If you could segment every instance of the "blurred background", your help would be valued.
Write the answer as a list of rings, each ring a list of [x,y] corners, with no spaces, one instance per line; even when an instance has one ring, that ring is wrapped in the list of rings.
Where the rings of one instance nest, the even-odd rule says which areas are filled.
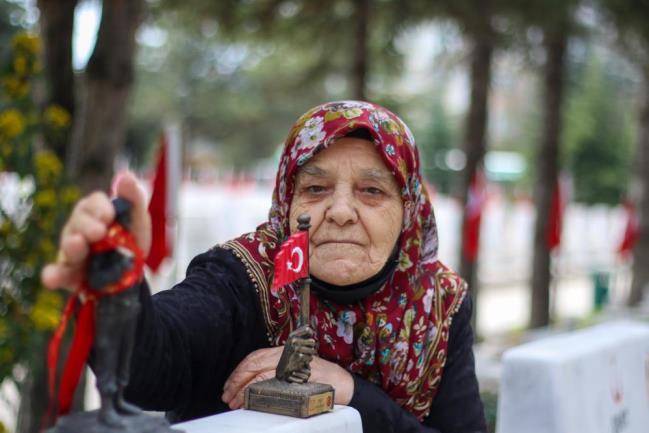
[[[156,290],[167,288],[182,277],[191,256],[251,229],[265,220],[274,183],[279,148],[295,118],[313,106],[329,100],[364,99],[383,105],[403,118],[415,135],[440,231],[440,258],[468,279],[475,306],[477,367],[492,428],[501,350],[528,339],[619,317],[649,318],[649,0],[332,0],[325,2],[298,0],[0,0],[0,383],[0,431],[37,432],[47,403],[44,357],[46,343],[59,320],[64,294],[44,291],[37,278],[41,266],[54,257],[60,227],[77,197],[96,189],[109,190],[113,175],[126,167],[138,173],[155,199],[158,218],[167,234],[150,277]]]

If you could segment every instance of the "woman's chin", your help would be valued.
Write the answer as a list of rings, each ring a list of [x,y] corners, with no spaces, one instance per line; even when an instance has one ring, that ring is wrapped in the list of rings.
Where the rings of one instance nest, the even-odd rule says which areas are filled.
[[[331,260],[321,265],[316,262],[311,262],[310,273],[317,278],[327,283],[339,286],[344,286],[357,283],[369,278],[376,273],[367,269],[367,262],[359,263],[355,261],[345,260]]]

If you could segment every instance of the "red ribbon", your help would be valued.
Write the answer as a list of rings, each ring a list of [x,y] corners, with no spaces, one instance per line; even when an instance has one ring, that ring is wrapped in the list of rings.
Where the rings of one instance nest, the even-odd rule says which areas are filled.
[[[80,303],[76,326],[71,347],[63,369],[58,396],[58,414],[63,415],[69,412],[72,400],[95,336],[95,308],[99,298],[120,293],[139,282],[143,274],[144,254],[138,246],[133,235],[118,223],[114,223],[108,227],[107,235],[101,240],[90,245],[91,254],[95,254],[109,251],[119,248],[125,248],[133,253],[133,265],[116,284],[110,285],[99,291],[90,288],[86,280],[81,284],[80,289],[71,295],[64,309],[60,323],[55,331],[49,344],[47,357],[48,369],[48,381],[51,406],[54,402],[56,391],[56,374],[61,342],[69,321],[73,315],[76,306]]]

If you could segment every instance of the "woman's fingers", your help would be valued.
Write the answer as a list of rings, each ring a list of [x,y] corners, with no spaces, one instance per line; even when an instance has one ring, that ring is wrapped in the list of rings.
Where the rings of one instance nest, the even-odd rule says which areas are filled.
[[[314,382],[331,384],[335,390],[335,404],[347,405],[352,399],[354,388],[354,383],[353,378],[349,372],[337,364],[323,359],[319,357],[315,356],[310,363],[311,373],[310,381]]]
[[[109,225],[114,221],[115,211],[110,198],[104,192],[95,192],[81,199],[75,206],[62,231],[59,246],[59,253],[56,261],[46,266],[41,273],[41,279],[45,287],[52,289],[61,288],[75,290],[83,278],[91,244],[100,240],[105,236]],[[151,245],[151,227],[150,220],[146,207],[146,195],[135,177],[132,173],[120,174],[115,183],[116,194],[130,201],[132,205],[131,231],[134,235],[138,244],[146,255]]]
[[[75,206],[75,211],[86,213],[107,225],[113,221],[115,217],[115,211],[109,198],[105,193],[98,191],[90,194],[81,200],[79,202],[77,206]]]
[[[62,264],[52,263],[44,267],[41,273],[41,279],[44,286],[49,289],[66,288],[75,288],[80,282],[78,270]]]
[[[47,265],[41,272],[41,279],[45,287],[52,289],[65,288],[72,290],[76,289],[82,278],[85,263],[89,253],[89,245],[105,236],[107,226],[114,217],[114,211],[109,199],[104,193],[96,192],[84,198],[77,203],[62,231],[59,247],[59,251],[56,261]]]
[[[222,398],[223,401],[231,405],[232,401],[236,399],[239,394],[243,395],[242,391],[252,380],[261,375],[268,378],[275,377],[275,372],[283,347],[273,347],[275,348],[261,349],[253,352],[241,361],[226,381]]]

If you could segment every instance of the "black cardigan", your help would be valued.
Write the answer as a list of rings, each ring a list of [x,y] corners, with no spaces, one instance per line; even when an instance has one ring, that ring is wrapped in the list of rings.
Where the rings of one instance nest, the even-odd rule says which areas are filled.
[[[130,383],[126,391],[127,399],[149,410],[165,411],[172,422],[184,421],[225,411],[229,408],[221,400],[223,386],[230,373],[248,353],[261,348],[269,347],[258,298],[242,263],[229,251],[216,248],[194,258],[187,270],[187,277],[172,289],[151,296],[147,285],[143,283],[141,294],[142,309],[138,324],[137,339],[132,362]],[[354,395],[349,405],[360,411],[364,432],[414,432],[469,433],[486,431],[482,404],[479,395],[472,350],[471,309],[470,297],[467,296],[451,325],[447,361],[440,386],[429,415],[422,424],[411,414],[400,407],[380,388],[354,374]]]

